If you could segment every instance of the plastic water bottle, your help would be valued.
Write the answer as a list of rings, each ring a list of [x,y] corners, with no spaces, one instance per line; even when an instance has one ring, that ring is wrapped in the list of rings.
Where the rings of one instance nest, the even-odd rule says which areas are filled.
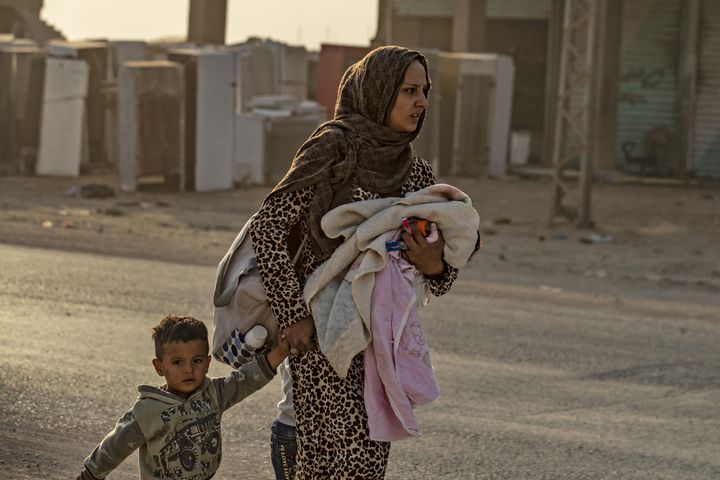
[[[255,325],[244,335],[245,345],[253,350],[257,350],[265,344],[268,335],[268,331],[264,326],[260,325]]]

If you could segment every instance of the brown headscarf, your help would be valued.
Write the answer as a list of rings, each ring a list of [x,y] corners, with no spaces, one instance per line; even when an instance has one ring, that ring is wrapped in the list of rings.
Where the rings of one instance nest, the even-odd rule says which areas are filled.
[[[426,68],[426,82],[430,85],[425,58],[418,52],[396,46],[376,48],[346,71],[339,86],[334,118],[320,126],[299,149],[288,172],[268,196],[269,198],[278,193],[295,191],[315,184],[315,194],[309,213],[309,243],[320,258],[327,258],[340,242],[325,237],[320,226],[320,220],[327,211],[351,200],[351,187],[356,184],[365,190],[384,195],[399,194],[400,189],[410,175],[413,154],[410,143],[420,132],[424,118],[424,112],[414,133],[399,132],[383,125],[393,105],[406,70],[412,61],[417,60]]]

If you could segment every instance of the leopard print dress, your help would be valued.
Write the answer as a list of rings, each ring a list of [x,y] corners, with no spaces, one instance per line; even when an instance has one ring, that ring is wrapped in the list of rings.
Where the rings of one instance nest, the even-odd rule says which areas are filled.
[[[364,358],[362,353],[355,357],[346,378],[339,378],[320,350],[290,357],[293,382],[298,444],[296,480],[337,479],[383,479],[391,443],[372,441],[368,435],[367,416],[364,403]],[[301,222],[303,235],[307,234],[307,213],[315,190],[312,185],[303,189],[271,196],[258,213],[251,227],[250,232],[266,292],[280,329],[284,328],[308,316],[309,312],[303,300],[302,289],[306,279],[325,259],[315,257],[311,248],[305,248],[301,256],[302,275],[296,275],[284,241],[296,222]],[[401,189],[402,195],[418,190],[435,182],[430,166],[422,159],[414,158],[410,175]],[[431,293],[438,296],[447,292],[457,276],[457,270],[447,266],[444,275],[437,279],[426,278]],[[377,198],[376,194],[354,187],[353,201]]]

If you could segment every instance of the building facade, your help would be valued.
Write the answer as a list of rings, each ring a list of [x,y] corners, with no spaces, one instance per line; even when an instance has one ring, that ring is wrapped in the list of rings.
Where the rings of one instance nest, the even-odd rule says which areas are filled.
[[[597,0],[597,6],[605,17],[605,28],[599,34],[598,44],[603,46],[602,108],[599,141],[602,145],[596,160],[597,166],[647,175],[672,176],[695,175],[699,177],[720,178],[720,3],[716,0]],[[391,43],[453,51],[483,51],[510,55],[515,61],[516,73],[512,129],[530,131],[544,142],[536,161],[549,166],[559,63],[564,0],[481,0],[473,5],[483,4],[483,13],[469,11],[466,0],[380,0],[376,44]],[[474,38],[467,38],[467,31],[474,31]]]
[[[60,31],[40,18],[40,13],[43,7],[43,0],[0,0],[0,34],[7,34],[12,35],[17,38],[27,38],[33,40],[40,45],[44,45],[51,39],[64,38]]]

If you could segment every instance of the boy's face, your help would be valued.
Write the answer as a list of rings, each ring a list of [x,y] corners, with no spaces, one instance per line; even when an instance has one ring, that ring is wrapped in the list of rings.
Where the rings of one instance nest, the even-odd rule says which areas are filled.
[[[163,344],[161,359],[153,359],[153,364],[158,374],[165,377],[168,391],[182,397],[186,398],[200,386],[204,380],[208,371],[211,358],[208,354],[207,344],[200,339],[187,342],[178,341]]]

